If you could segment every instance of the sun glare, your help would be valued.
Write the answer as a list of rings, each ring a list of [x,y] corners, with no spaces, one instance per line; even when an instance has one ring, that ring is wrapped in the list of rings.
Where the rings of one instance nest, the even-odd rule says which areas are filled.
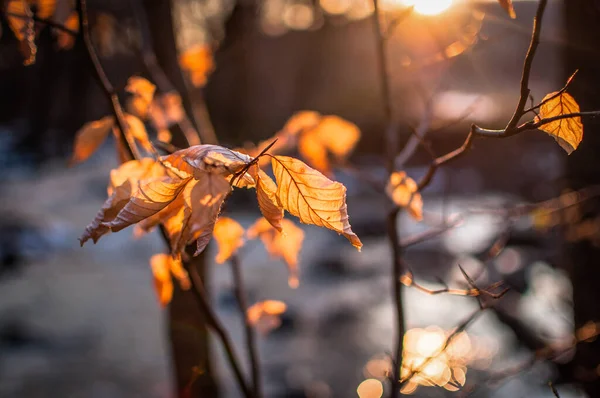
[[[435,15],[440,14],[447,10],[452,4],[453,0],[402,0],[402,3],[407,6],[414,6],[414,10],[419,13],[425,15]]]

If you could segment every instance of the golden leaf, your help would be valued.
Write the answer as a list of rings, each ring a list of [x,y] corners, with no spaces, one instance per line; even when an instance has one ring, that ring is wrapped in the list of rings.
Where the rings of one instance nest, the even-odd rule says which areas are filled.
[[[72,165],[85,161],[99,148],[106,138],[111,128],[114,124],[114,118],[111,116],[107,116],[99,120],[87,123],[76,133],[72,158],[69,163]]]
[[[290,287],[295,288],[299,285],[298,270],[298,255],[304,239],[304,232],[291,221],[286,219],[281,220],[283,232],[278,231],[263,217],[255,222],[247,231],[247,235],[249,239],[260,238],[270,256],[276,258],[282,258],[287,265],[289,272],[288,283]]]
[[[114,220],[118,213],[128,202],[132,194],[132,190],[137,186],[137,180],[164,175],[165,169],[159,164],[150,158],[146,158],[139,161],[135,160],[124,163],[117,169],[112,170],[110,174],[110,181],[107,191],[109,197],[105,202],[97,214],[95,218],[86,228],[80,239],[81,246],[89,239],[92,239],[94,243],[103,235],[109,231],[108,227],[101,223]]]
[[[128,99],[126,105],[128,112],[142,119],[146,118],[154,97],[156,86],[142,77],[134,76],[129,78],[125,90],[133,95]]]
[[[64,50],[70,50],[73,46],[75,41],[75,37],[69,33],[62,31],[63,30],[54,29],[54,34],[56,35],[58,48]],[[79,20],[77,12],[73,11],[67,18],[63,24],[67,28],[74,32],[79,32]]]
[[[569,154],[576,150],[583,138],[583,125],[580,117],[573,117],[571,118],[559,119],[543,125],[538,128],[551,135],[564,150]],[[572,96],[566,92],[559,94],[555,92],[546,95],[542,101],[539,114],[535,119],[536,122],[541,119],[554,117],[567,114],[580,112],[580,107]]]
[[[211,49],[207,46],[194,46],[183,52],[179,57],[179,62],[181,67],[188,75],[193,86],[197,87],[201,87],[205,85],[209,75],[214,69],[214,64]]]
[[[228,260],[240,248],[244,245],[244,239],[245,229],[236,221],[227,217],[220,217],[217,221],[214,228],[213,235],[218,245],[219,251],[215,259],[218,264],[221,264]]]
[[[125,118],[128,125],[129,131],[136,141],[141,145],[143,149],[150,153],[153,153],[154,149],[149,139],[144,123],[137,117],[131,114],[125,113]]]
[[[299,160],[290,157],[280,156],[272,156],[272,163],[273,170],[278,187],[276,193],[279,204],[291,214],[299,218],[301,222],[324,227],[343,235],[360,251],[362,244],[357,235],[352,232],[347,211],[345,186],[341,183],[332,181],[320,173]]]
[[[155,254],[150,258],[150,263],[154,278],[154,285],[160,302],[162,306],[166,306],[171,301],[173,290],[171,275],[175,276],[178,280],[182,289],[187,290],[191,287],[191,283],[187,271],[184,269],[180,258],[173,258],[172,256],[165,254]]]
[[[264,172],[256,166],[253,169],[257,199],[260,210],[263,216],[274,228],[280,232],[282,231],[281,221],[283,218],[284,212],[283,208],[279,205],[276,194],[277,190],[277,186],[273,180]]]
[[[299,153],[307,160],[309,164],[318,170],[326,174],[331,174],[328,156],[330,154],[334,156],[337,162],[343,162],[354,148],[359,139],[361,134],[359,128],[354,124],[335,115],[329,115],[321,118],[318,123],[301,134],[299,139],[298,146]]]
[[[35,24],[33,18],[33,13],[27,1],[25,0],[7,0],[4,9],[9,26],[19,42],[19,48],[24,57],[24,65],[30,65],[34,63],[36,58],[37,48],[35,41]]]
[[[53,16],[56,9],[57,4],[57,0],[29,0],[29,3],[36,8],[36,15],[40,18],[47,19]]]
[[[162,158],[163,164],[172,170],[183,178],[190,177],[196,178],[201,177],[206,173],[216,174],[228,176],[242,170],[253,158],[246,155],[221,146],[208,145],[198,145],[177,151],[172,154]]]
[[[265,334],[278,327],[281,325],[281,320],[279,316],[285,312],[287,308],[286,304],[284,302],[276,300],[265,300],[254,304],[247,309],[246,315],[249,323],[259,329],[261,333]]]
[[[303,131],[305,131],[314,127],[318,124],[321,119],[321,114],[315,111],[299,111],[294,114],[286,123],[283,128],[286,133],[292,135],[297,135]]]
[[[498,0],[499,3],[513,20],[514,19],[516,18],[516,15],[512,1],[513,0]]]
[[[421,195],[418,191],[418,187],[416,183],[412,178],[408,177],[404,171],[398,171],[391,174],[386,187],[386,193],[398,207],[406,207],[409,213],[415,220],[420,221],[422,220],[422,210],[423,204]]]

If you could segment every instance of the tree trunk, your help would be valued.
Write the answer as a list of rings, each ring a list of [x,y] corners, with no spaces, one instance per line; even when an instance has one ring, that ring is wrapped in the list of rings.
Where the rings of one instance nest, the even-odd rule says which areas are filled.
[[[566,73],[570,74],[577,69],[581,70],[569,90],[578,102],[583,110],[600,110],[600,52],[597,47],[600,40],[600,2],[593,0],[565,0],[567,31],[566,64]],[[587,321],[600,321],[600,248],[594,245],[587,239],[567,245],[567,251],[570,261],[569,268],[573,289],[575,329],[581,328]],[[568,182],[571,189],[578,189],[600,183],[600,163],[597,159],[600,149],[600,118],[586,118],[584,122],[584,139],[579,149],[569,156],[567,163]],[[570,367],[573,381],[582,385],[585,392],[591,397],[600,397],[600,382],[597,367],[600,363],[600,338],[593,342],[579,344],[575,357]],[[600,218],[600,200],[594,199],[584,205],[585,218]]]

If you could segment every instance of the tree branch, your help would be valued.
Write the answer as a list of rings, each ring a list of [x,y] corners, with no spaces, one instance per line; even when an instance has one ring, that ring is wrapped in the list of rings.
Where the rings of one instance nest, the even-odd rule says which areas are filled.
[[[26,20],[32,19],[34,21],[51,27],[61,31],[75,37],[78,35],[78,32],[68,28],[61,24],[50,19],[41,18],[35,15],[29,16],[15,13],[11,12],[7,12],[0,9],[0,14],[4,14],[5,16],[9,16],[15,18]]]
[[[247,316],[247,310],[248,308],[245,289],[240,261],[238,256],[235,253],[230,259],[233,274],[235,295],[238,303],[239,308],[243,318],[246,343],[251,366],[254,394],[257,398],[262,397],[261,378],[259,359],[259,352],[256,342],[255,331]]]

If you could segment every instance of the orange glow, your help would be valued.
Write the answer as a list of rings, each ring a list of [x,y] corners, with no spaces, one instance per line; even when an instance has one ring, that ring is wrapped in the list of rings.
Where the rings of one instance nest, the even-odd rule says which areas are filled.
[[[409,7],[414,5],[414,10],[419,13],[425,15],[437,15],[442,13],[449,9],[452,5],[453,1],[451,0],[399,0],[402,5]]]
[[[366,379],[359,385],[357,389],[357,393],[360,398],[380,398],[383,394],[383,388],[382,384],[379,380],[373,379]]]

